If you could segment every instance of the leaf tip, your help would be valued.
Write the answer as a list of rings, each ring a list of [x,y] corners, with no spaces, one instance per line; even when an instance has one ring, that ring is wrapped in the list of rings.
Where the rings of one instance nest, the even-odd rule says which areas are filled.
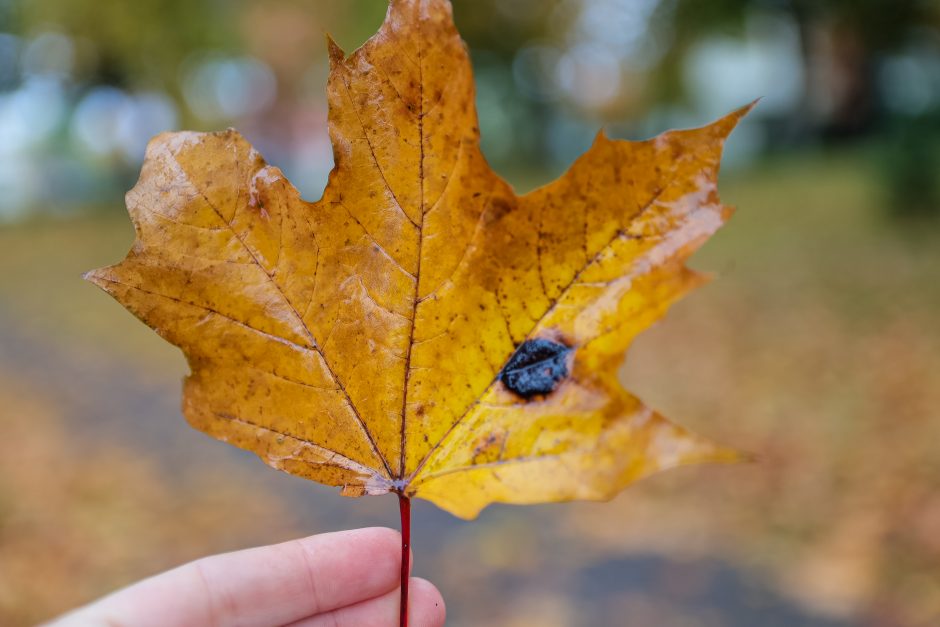
[[[346,54],[332,36],[331,34],[327,33],[326,36],[329,59],[332,67],[342,62],[345,58]]]
[[[760,462],[760,457],[749,452],[728,448],[717,448],[711,459],[712,463],[725,464],[755,464]]]
[[[686,268],[688,279],[689,291],[694,290],[705,286],[713,282],[717,277],[717,273],[695,270]]]
[[[85,281],[92,283],[96,285],[100,285],[101,281],[101,277],[100,275],[101,269],[94,269],[82,273],[81,278]]]
[[[729,132],[735,128],[739,122],[754,110],[763,99],[763,96],[762,96],[743,106],[735,110],[724,118],[726,120],[730,122],[730,127]]]

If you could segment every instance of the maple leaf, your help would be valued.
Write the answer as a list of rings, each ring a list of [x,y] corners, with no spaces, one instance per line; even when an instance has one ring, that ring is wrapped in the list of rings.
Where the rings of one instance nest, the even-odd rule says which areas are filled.
[[[684,262],[731,215],[716,193],[722,145],[747,108],[701,129],[671,132],[645,142],[614,141],[600,134],[591,148],[558,181],[521,197],[489,168],[480,150],[471,66],[446,0],[393,0],[381,31],[348,58],[330,39],[329,122],[336,163],[321,201],[309,203],[234,130],[218,133],[169,133],[150,142],[140,180],[126,198],[138,237],[125,261],[86,275],[187,355],[191,371],[184,385],[184,414],[193,427],[255,453],[276,469],[341,488],[346,495],[397,493],[426,499],[462,518],[471,518],[491,502],[523,503],[610,498],[629,483],[660,470],[686,463],[733,460],[737,456],[669,422],[622,388],[616,374],[631,340],[704,279]]]

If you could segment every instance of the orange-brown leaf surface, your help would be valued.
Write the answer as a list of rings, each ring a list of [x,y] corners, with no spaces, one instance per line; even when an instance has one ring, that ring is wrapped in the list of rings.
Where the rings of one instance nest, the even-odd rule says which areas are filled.
[[[126,197],[138,238],[125,261],[87,276],[185,353],[192,369],[184,388],[184,413],[194,428],[255,453],[275,468],[360,495],[396,492],[429,500],[460,517],[471,518],[491,502],[523,503],[609,498],[632,481],[677,464],[734,460],[734,455],[670,423],[621,387],[616,374],[631,340],[704,279],[684,262],[730,215],[716,193],[722,145],[746,108],[699,130],[671,132],[646,142],[613,141],[603,136],[558,181],[522,197],[489,168],[480,150],[471,66],[446,0],[393,0],[383,27],[364,46],[348,57],[331,41],[328,92],[335,166],[322,199],[310,204],[236,132],[163,134],[151,141],[139,183]]]

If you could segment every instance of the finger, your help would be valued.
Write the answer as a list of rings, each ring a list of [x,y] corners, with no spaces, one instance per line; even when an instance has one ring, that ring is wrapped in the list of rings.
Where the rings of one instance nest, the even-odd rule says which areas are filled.
[[[62,619],[55,627],[93,623],[130,624],[139,627],[174,625],[216,625],[235,624],[248,627],[282,625],[379,596],[398,588],[400,576],[401,540],[399,533],[389,529],[374,528],[319,535],[287,543],[205,558],[136,584]]]
[[[289,627],[385,627],[398,624],[399,615],[400,591],[397,589],[379,597],[296,622]],[[409,599],[409,627],[441,627],[445,624],[446,610],[442,596],[435,586],[424,579],[412,578],[410,582]]]

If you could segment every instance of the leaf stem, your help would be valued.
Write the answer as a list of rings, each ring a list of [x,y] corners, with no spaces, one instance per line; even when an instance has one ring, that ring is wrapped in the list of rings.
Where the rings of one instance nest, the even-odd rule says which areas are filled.
[[[400,602],[400,627],[408,627],[408,605],[410,572],[411,526],[411,499],[402,493],[398,493],[401,525],[402,548],[401,563],[400,586],[401,593]]]

